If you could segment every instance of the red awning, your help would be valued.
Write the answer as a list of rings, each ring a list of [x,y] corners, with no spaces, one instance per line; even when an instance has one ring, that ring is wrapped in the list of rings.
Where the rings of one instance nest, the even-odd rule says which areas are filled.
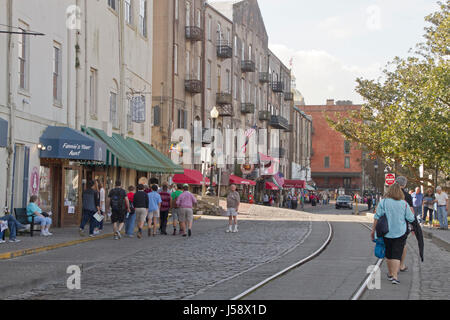
[[[243,185],[250,185],[255,186],[256,184],[256,182],[249,180],[244,179],[240,177],[234,175],[230,175],[230,184]]]
[[[302,180],[285,180],[283,187],[284,188],[291,188],[302,189],[306,188],[306,182]]]
[[[265,188],[268,190],[274,190],[278,191],[279,189],[274,183],[270,182],[266,182]]]
[[[177,184],[202,185],[203,185],[203,177],[202,173],[196,170],[184,169],[184,174],[175,174],[172,181]],[[210,182],[209,178],[205,177],[206,184],[209,186]]]

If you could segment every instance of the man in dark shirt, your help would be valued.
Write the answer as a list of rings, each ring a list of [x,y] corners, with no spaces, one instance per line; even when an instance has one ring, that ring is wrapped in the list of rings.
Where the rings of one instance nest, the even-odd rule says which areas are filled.
[[[124,189],[120,187],[122,186],[120,181],[116,181],[115,188],[111,190],[108,196],[110,199],[110,204],[111,220],[113,224],[114,234],[114,239],[116,240],[121,239],[121,231],[124,226],[125,217],[126,213],[130,211],[130,207],[129,200]]]
[[[97,226],[97,221],[94,216],[96,212],[100,212],[100,202],[99,193],[93,188],[96,182],[92,181],[88,181],[87,187],[83,192],[82,197],[82,201],[83,207],[82,205],[83,213],[82,220],[80,226],[80,235],[84,237],[84,228],[89,220],[89,236],[91,237],[95,236],[94,231]]]
[[[406,177],[402,176],[400,176],[396,178],[396,183],[398,183],[404,194],[405,198],[405,200],[408,204],[409,205],[412,212],[414,215],[413,207],[413,203],[411,195],[406,191],[405,192],[405,188],[406,186],[408,181]],[[406,255],[407,251],[407,247],[405,245],[401,260],[400,269],[401,272],[405,272],[409,269],[405,265]]]

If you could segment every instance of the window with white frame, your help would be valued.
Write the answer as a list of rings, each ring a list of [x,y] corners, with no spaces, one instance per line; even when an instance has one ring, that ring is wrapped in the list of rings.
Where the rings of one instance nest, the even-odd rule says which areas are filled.
[[[221,43],[222,38],[222,34],[221,25],[218,21],[217,26],[217,37],[218,43]]]
[[[147,37],[147,1],[145,0],[140,0],[139,20],[139,30],[142,36]]]
[[[238,86],[237,75],[235,74],[234,76],[233,83],[234,99],[237,100],[238,98]]]
[[[110,93],[110,121],[114,129],[118,129],[119,127],[117,109],[117,91],[113,91],[116,89],[112,89]]]
[[[178,20],[179,18],[179,0],[175,0],[175,20]]]
[[[227,85],[226,87],[227,93],[231,93],[231,74],[230,70],[227,69],[226,72],[226,81]]]
[[[62,57],[61,52],[61,45],[55,42],[53,48],[53,96],[54,102],[61,104],[62,90],[61,92],[62,86],[62,79],[61,72],[62,74],[61,61]]]
[[[206,71],[207,73],[207,89],[211,89],[211,83],[212,81],[211,76],[212,78],[211,70],[212,72],[211,67],[211,61],[208,60],[207,63],[207,67],[206,65],[207,69]]]
[[[189,79],[190,79],[190,52],[188,51],[186,51],[186,55],[185,68],[186,78]]]
[[[245,103],[245,79],[242,78],[241,81],[241,102],[244,103]]]
[[[128,24],[132,24],[132,0],[124,0],[125,12],[125,19]]]
[[[115,12],[117,8],[116,4],[117,5],[116,1],[118,0],[108,0],[108,6],[114,10]]]
[[[29,38],[24,34],[19,34],[18,39],[18,70],[19,88],[23,90],[28,90],[29,68]],[[24,33],[28,30],[28,25],[20,21],[19,20],[20,31]]]
[[[201,80],[202,79],[201,74],[201,65],[202,65],[201,61],[201,57],[197,57],[197,80]]]
[[[185,6],[186,12],[186,27],[189,27],[190,26],[191,14],[191,5],[189,1],[186,1],[186,8]]]
[[[212,39],[212,17],[210,16],[208,16],[208,23],[207,32],[208,40],[211,41]]]
[[[197,17],[196,22],[197,20],[197,25],[195,25],[199,28],[201,28],[202,19],[201,15],[202,13],[200,9],[197,9]]]
[[[98,111],[97,106],[97,70],[92,68],[91,68],[90,72],[89,87],[89,98],[90,112],[91,118],[97,118]]]
[[[238,39],[236,35],[234,37],[234,47],[235,57],[239,56],[238,55]]]

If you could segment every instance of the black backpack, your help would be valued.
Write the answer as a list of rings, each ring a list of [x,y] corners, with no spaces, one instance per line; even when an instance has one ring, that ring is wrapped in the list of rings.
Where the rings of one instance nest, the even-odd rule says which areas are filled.
[[[114,189],[111,195],[111,209],[114,211],[122,211],[123,209],[123,205],[124,199],[122,195],[121,194],[120,189]]]

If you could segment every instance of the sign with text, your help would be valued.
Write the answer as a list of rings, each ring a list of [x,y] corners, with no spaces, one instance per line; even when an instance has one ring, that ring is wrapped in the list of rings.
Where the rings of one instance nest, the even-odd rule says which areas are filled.
[[[390,186],[394,184],[395,182],[395,174],[393,174],[389,173],[385,175],[385,181],[386,185]]]

